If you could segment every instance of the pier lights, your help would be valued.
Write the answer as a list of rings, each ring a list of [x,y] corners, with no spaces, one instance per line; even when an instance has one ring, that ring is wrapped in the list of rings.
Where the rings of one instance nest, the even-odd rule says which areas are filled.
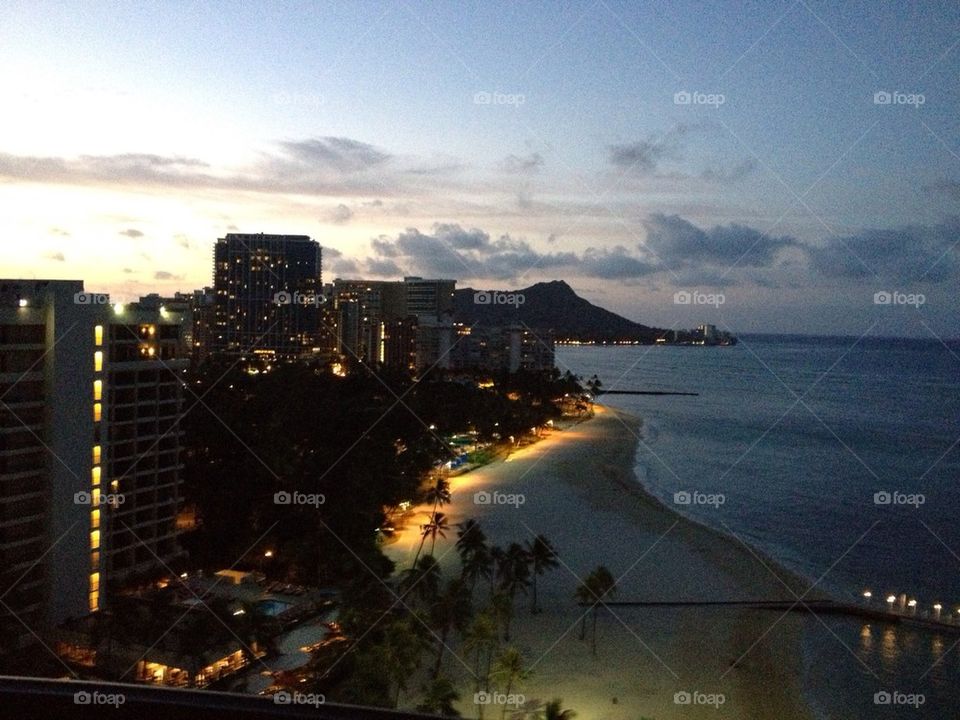
[[[872,596],[872,592],[869,590],[865,590],[862,594],[862,596],[868,604],[871,600]]]
[[[916,612],[917,604],[917,600],[915,599],[910,599],[907,604],[909,609],[911,613],[915,614]]]
[[[938,603],[937,603],[933,605],[933,609],[935,614],[935,618],[939,620],[941,616],[942,606],[942,604]]]
[[[891,594],[886,599],[886,601],[892,611],[893,607],[893,606],[896,601],[896,596]]]

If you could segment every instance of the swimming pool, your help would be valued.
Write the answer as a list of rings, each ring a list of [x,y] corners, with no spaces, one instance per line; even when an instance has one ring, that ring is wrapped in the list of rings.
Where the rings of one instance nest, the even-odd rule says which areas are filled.
[[[256,603],[257,608],[263,613],[272,617],[276,617],[292,606],[292,604],[284,601],[270,598],[261,600]]]

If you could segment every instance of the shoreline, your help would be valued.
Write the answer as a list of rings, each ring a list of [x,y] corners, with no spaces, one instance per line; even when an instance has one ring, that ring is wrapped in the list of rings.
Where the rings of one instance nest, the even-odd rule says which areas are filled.
[[[512,453],[510,457],[451,479],[453,502],[444,508],[452,525],[476,517],[492,543],[523,542],[542,532],[556,545],[562,566],[539,578],[541,613],[530,615],[526,597],[517,597],[513,640],[535,672],[524,684],[525,696],[543,701],[557,696],[584,717],[608,720],[635,720],[640,715],[660,719],[724,716],[807,720],[813,716],[801,693],[801,616],[746,608],[615,608],[600,614],[597,657],[579,637],[580,610],[573,601],[573,590],[594,567],[604,563],[619,580],[617,599],[643,601],[744,600],[794,600],[781,581],[799,594],[810,584],[719,531],[679,514],[648,493],[636,477],[637,433],[643,421],[618,409],[597,405],[595,416]],[[476,717],[470,674],[453,661],[445,669],[461,689],[459,708],[465,717]],[[410,560],[417,543],[417,523],[412,523],[385,552],[401,567]],[[677,692],[723,693],[725,702],[719,707],[676,704],[674,697]],[[522,493],[526,502],[516,507],[475,503],[474,492]],[[455,531],[438,540],[435,554],[445,571],[456,572]]]

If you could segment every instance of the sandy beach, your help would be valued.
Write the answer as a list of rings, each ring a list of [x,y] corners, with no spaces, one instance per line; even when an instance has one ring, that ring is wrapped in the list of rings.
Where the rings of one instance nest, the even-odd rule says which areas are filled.
[[[526,542],[542,532],[558,550],[561,566],[538,579],[541,614],[531,615],[529,598],[518,596],[511,643],[520,649],[532,674],[518,689],[529,700],[562,697],[564,706],[576,710],[582,720],[621,720],[723,717],[786,720],[811,717],[799,692],[801,615],[736,607],[615,607],[599,616],[597,657],[592,657],[589,640],[579,640],[582,611],[572,593],[590,571],[603,563],[617,579],[617,600],[674,602],[687,601],[793,600],[781,580],[801,594],[806,585],[736,541],[677,515],[646,494],[637,483],[633,470],[638,435],[643,436],[641,419],[598,405],[596,417],[548,437],[501,460],[451,480],[453,502],[444,508],[452,525],[475,517],[492,543]],[[419,525],[428,509],[417,508],[408,525],[386,552],[401,568],[409,566],[419,543]],[[465,717],[477,717],[468,663],[449,656],[444,671],[458,682],[463,697],[458,707]],[[436,544],[435,555],[448,573],[458,572],[454,530]],[[723,694],[722,705],[676,703],[676,693]],[[476,494],[497,492],[522,496],[522,504],[482,503]],[[499,709],[486,717],[499,717]]]

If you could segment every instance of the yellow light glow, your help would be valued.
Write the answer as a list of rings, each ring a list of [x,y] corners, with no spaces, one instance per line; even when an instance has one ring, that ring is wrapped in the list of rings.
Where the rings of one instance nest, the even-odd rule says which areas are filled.
[[[90,612],[97,612],[99,609],[99,591],[89,593],[89,608]]]
[[[94,401],[102,401],[103,384],[102,380],[94,380]]]
[[[91,503],[94,507],[98,507],[100,503],[100,489],[97,487],[93,488],[91,493],[92,499]]]
[[[92,461],[95,466],[101,463],[102,449],[100,445],[95,445],[92,450]]]
[[[98,325],[94,327],[95,333],[95,346],[100,347],[103,345],[103,339],[104,329],[102,325]]]
[[[99,551],[93,551],[91,554],[91,570],[96,571],[99,569],[100,557]]]
[[[90,534],[90,541],[91,549],[95,550],[99,549],[100,545],[100,530],[92,530]]]
[[[90,574],[90,588],[91,592],[99,592],[100,576],[99,572],[95,572]]]
[[[102,403],[94,403],[93,408],[94,422],[101,422],[102,418]]]
[[[97,466],[92,468],[91,473],[91,483],[94,488],[99,488],[101,481],[101,467]]]
[[[98,530],[100,527],[100,509],[95,509],[91,511],[91,529]]]
[[[102,372],[103,368],[103,351],[96,351],[94,355],[95,364],[95,372]]]

